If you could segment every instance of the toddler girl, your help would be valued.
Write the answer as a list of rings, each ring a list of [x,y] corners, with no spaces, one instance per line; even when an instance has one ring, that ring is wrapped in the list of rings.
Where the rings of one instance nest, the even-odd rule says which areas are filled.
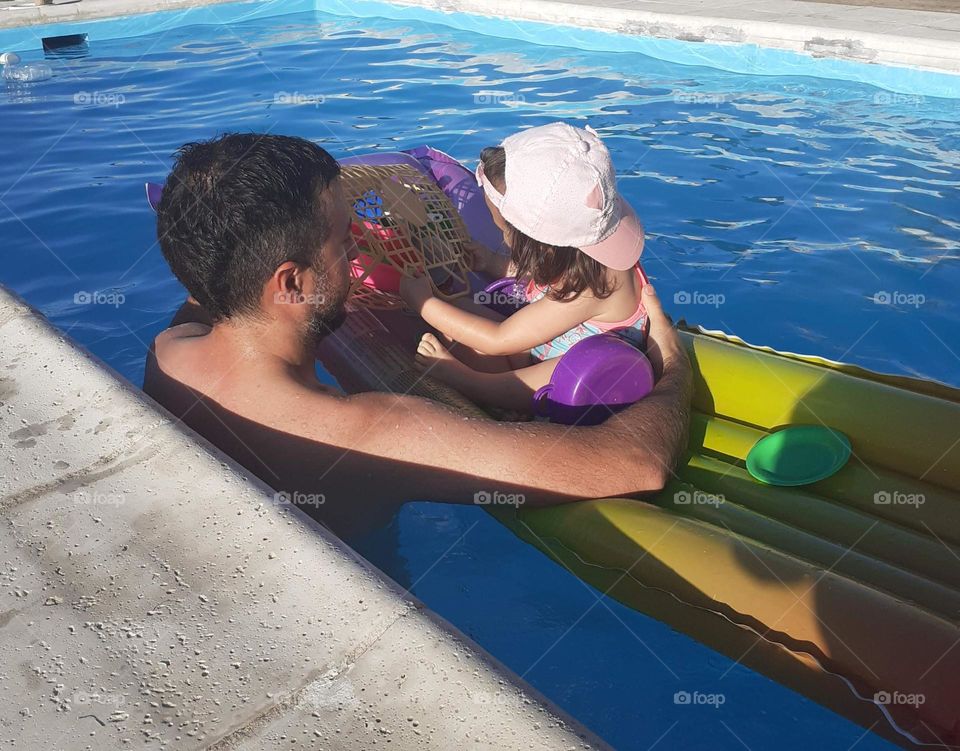
[[[558,358],[580,339],[610,330],[641,346],[647,318],[640,294],[646,279],[638,263],[643,247],[643,227],[635,213],[616,191],[615,174],[608,150],[593,130],[555,123],[511,135],[499,146],[482,150],[476,176],[492,215],[510,251],[509,259],[475,243],[469,246],[473,270],[496,277],[515,276],[529,303],[505,318],[474,302],[447,302],[434,296],[427,276],[402,280],[400,291],[405,301],[452,345],[449,351],[435,334],[424,334],[418,348],[417,365],[479,404],[508,409],[530,411],[532,392],[549,381]]]

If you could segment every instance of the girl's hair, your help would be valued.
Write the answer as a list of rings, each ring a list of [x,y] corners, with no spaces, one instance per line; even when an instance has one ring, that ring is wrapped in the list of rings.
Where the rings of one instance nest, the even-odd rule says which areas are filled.
[[[517,269],[516,273],[518,280],[531,281],[539,287],[549,287],[548,297],[558,301],[574,300],[588,288],[597,299],[606,299],[615,290],[608,277],[606,267],[576,248],[546,244],[524,234],[507,222],[509,228],[511,258]],[[502,146],[483,148],[480,158],[486,178],[502,193],[506,191],[505,178],[506,154]]]

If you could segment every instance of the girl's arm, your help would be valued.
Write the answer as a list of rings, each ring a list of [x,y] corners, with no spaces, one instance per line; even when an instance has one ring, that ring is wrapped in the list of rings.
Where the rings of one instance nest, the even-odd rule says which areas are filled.
[[[500,323],[461,309],[433,295],[427,277],[415,279],[404,279],[401,285],[401,293],[408,304],[432,326],[448,338],[488,355],[506,355],[520,353],[547,342],[589,319],[595,314],[598,306],[596,299],[586,293],[571,302],[560,302],[544,298],[522,308]]]

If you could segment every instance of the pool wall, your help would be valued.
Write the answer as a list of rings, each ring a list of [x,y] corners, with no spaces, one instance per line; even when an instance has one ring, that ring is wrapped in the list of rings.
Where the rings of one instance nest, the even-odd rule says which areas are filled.
[[[705,66],[751,75],[806,76],[860,82],[912,96],[960,98],[960,14],[809,3],[796,0],[716,0],[705,15],[703,0],[676,0],[668,5],[650,0],[400,0],[390,3],[372,0],[273,0],[250,2],[221,2],[217,0],[84,0],[74,3],[31,8],[0,15],[0,50],[38,50],[41,37],[86,31],[91,41],[151,34],[189,24],[232,24],[251,18],[314,10],[352,17],[372,16],[439,23],[481,34],[581,49],[639,53],[673,63]]]
[[[7,699],[0,708],[0,734],[25,749],[118,748],[149,741],[174,748],[261,749],[272,747],[362,749],[388,744],[395,749],[497,748],[527,750],[608,748],[473,643],[379,573],[316,522],[288,504],[47,323],[40,314],[0,286],[0,517],[0,579],[5,597],[0,616],[0,691]]]

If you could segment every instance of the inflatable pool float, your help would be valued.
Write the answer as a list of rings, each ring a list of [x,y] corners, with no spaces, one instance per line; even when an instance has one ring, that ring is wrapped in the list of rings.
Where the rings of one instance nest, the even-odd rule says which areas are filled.
[[[601,592],[655,618],[907,748],[960,748],[960,391],[934,382],[875,373],[850,365],[750,345],[733,336],[681,325],[681,336],[693,365],[695,387],[688,450],[668,487],[643,501],[624,498],[595,499],[546,509],[486,508],[512,531]],[[458,393],[415,372],[411,358],[423,329],[422,321],[399,310],[353,305],[342,328],[322,342],[318,357],[346,392],[389,390],[431,397],[473,415],[485,414]],[[747,470],[746,458],[757,442],[787,426],[829,427],[849,440],[853,456],[838,472],[811,484],[785,488],[756,480]],[[445,154],[423,146],[407,152],[352,158],[343,164],[404,165],[430,176],[449,198],[474,238],[496,248],[501,241],[471,172]],[[160,188],[147,188],[153,204]]]
[[[666,489],[645,501],[611,498],[536,510],[490,509],[495,516],[517,534],[599,590],[690,635],[730,657],[781,682],[903,746],[944,748],[960,741],[960,391],[937,383],[878,374],[849,365],[752,346],[725,334],[684,326],[681,334],[694,368],[695,391],[688,453]],[[352,310],[344,327],[321,346],[320,359],[347,392],[388,389],[431,396],[478,415],[480,411],[458,394],[413,372],[410,361],[423,323],[398,311]],[[758,482],[745,469],[747,454],[760,439],[790,425],[826,426],[844,434],[852,444],[853,458],[835,474],[811,485],[785,488]],[[442,152],[423,147],[402,153],[361,157],[348,162],[409,163],[412,158],[444,189],[474,237],[495,248],[501,241],[471,172]]]

